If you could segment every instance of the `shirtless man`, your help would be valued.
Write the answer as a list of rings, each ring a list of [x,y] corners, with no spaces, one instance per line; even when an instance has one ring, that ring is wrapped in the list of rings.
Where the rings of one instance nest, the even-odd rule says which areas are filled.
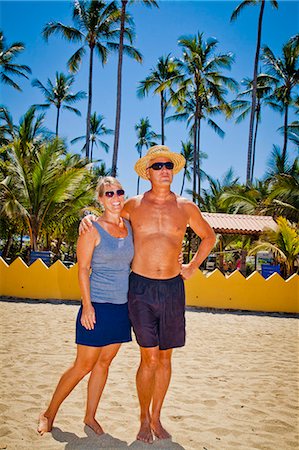
[[[198,207],[194,203],[171,192],[170,188],[174,174],[178,173],[185,165],[185,160],[182,155],[172,152],[166,146],[158,145],[149,149],[146,155],[136,163],[135,170],[139,176],[150,181],[151,189],[144,194],[127,200],[121,215],[131,222],[134,238],[134,256],[129,288],[129,311],[132,324],[141,353],[141,361],[137,372],[136,383],[140,406],[140,429],[136,438],[147,443],[153,443],[153,435],[160,439],[166,439],[171,437],[162,425],[160,419],[161,410],[171,377],[171,357],[173,348],[185,346],[185,300],[183,279],[189,279],[209,254],[215,242],[214,232],[203,218]],[[190,262],[181,266],[179,262],[179,257],[187,223],[201,239],[198,250]]]

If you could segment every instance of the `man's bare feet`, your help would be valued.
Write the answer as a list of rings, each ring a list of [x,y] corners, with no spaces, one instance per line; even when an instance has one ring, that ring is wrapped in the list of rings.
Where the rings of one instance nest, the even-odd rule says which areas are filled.
[[[171,437],[171,436],[165,429],[162,425],[160,421],[160,419],[158,419],[154,421],[152,419],[151,424],[151,429],[156,437],[159,439],[170,439]]]
[[[145,421],[141,423],[140,429],[137,435],[137,440],[147,443],[152,444],[153,442],[153,435],[151,429],[150,423],[147,421]]]
[[[104,432],[100,424],[93,418],[89,419],[85,418],[84,421],[85,425],[86,425],[92,429],[96,434],[100,435],[104,434]]]
[[[40,435],[42,435],[47,432],[50,432],[52,429],[52,423],[50,423],[50,420],[43,414],[45,413],[41,413],[39,416],[37,430]]]

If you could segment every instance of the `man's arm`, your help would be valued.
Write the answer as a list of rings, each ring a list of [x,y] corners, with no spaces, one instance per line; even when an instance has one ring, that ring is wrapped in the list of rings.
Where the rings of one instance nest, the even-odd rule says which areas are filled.
[[[201,264],[206,258],[209,254],[215,243],[216,239],[215,234],[213,230],[208,223],[204,220],[198,207],[192,202],[188,202],[186,206],[189,217],[189,225],[196,234],[201,238],[201,242],[199,246],[197,251],[191,261],[187,264],[182,265],[181,275],[184,279],[188,279],[196,272],[198,268]]]

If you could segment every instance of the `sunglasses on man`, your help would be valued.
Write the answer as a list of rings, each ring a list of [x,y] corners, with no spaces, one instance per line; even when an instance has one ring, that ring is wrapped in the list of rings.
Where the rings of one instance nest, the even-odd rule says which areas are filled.
[[[115,197],[113,196],[116,195],[119,197],[124,195],[125,193],[126,192],[122,189],[119,189],[115,191],[106,191],[104,195],[109,198]]]
[[[149,166],[148,169],[152,169],[158,171],[156,170],[160,170],[164,167],[169,170],[172,170],[174,167],[174,163],[172,162],[156,162]]]

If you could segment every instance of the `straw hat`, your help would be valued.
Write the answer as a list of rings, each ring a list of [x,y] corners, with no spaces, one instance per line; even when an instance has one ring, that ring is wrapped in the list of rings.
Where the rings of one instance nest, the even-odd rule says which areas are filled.
[[[150,164],[151,160],[161,157],[167,158],[174,163],[173,174],[177,174],[185,165],[185,158],[181,154],[170,151],[168,147],[164,145],[156,145],[150,148],[149,147],[147,154],[138,160],[135,165],[134,168],[137,173],[140,177],[144,179],[148,179],[146,172],[146,170]]]

